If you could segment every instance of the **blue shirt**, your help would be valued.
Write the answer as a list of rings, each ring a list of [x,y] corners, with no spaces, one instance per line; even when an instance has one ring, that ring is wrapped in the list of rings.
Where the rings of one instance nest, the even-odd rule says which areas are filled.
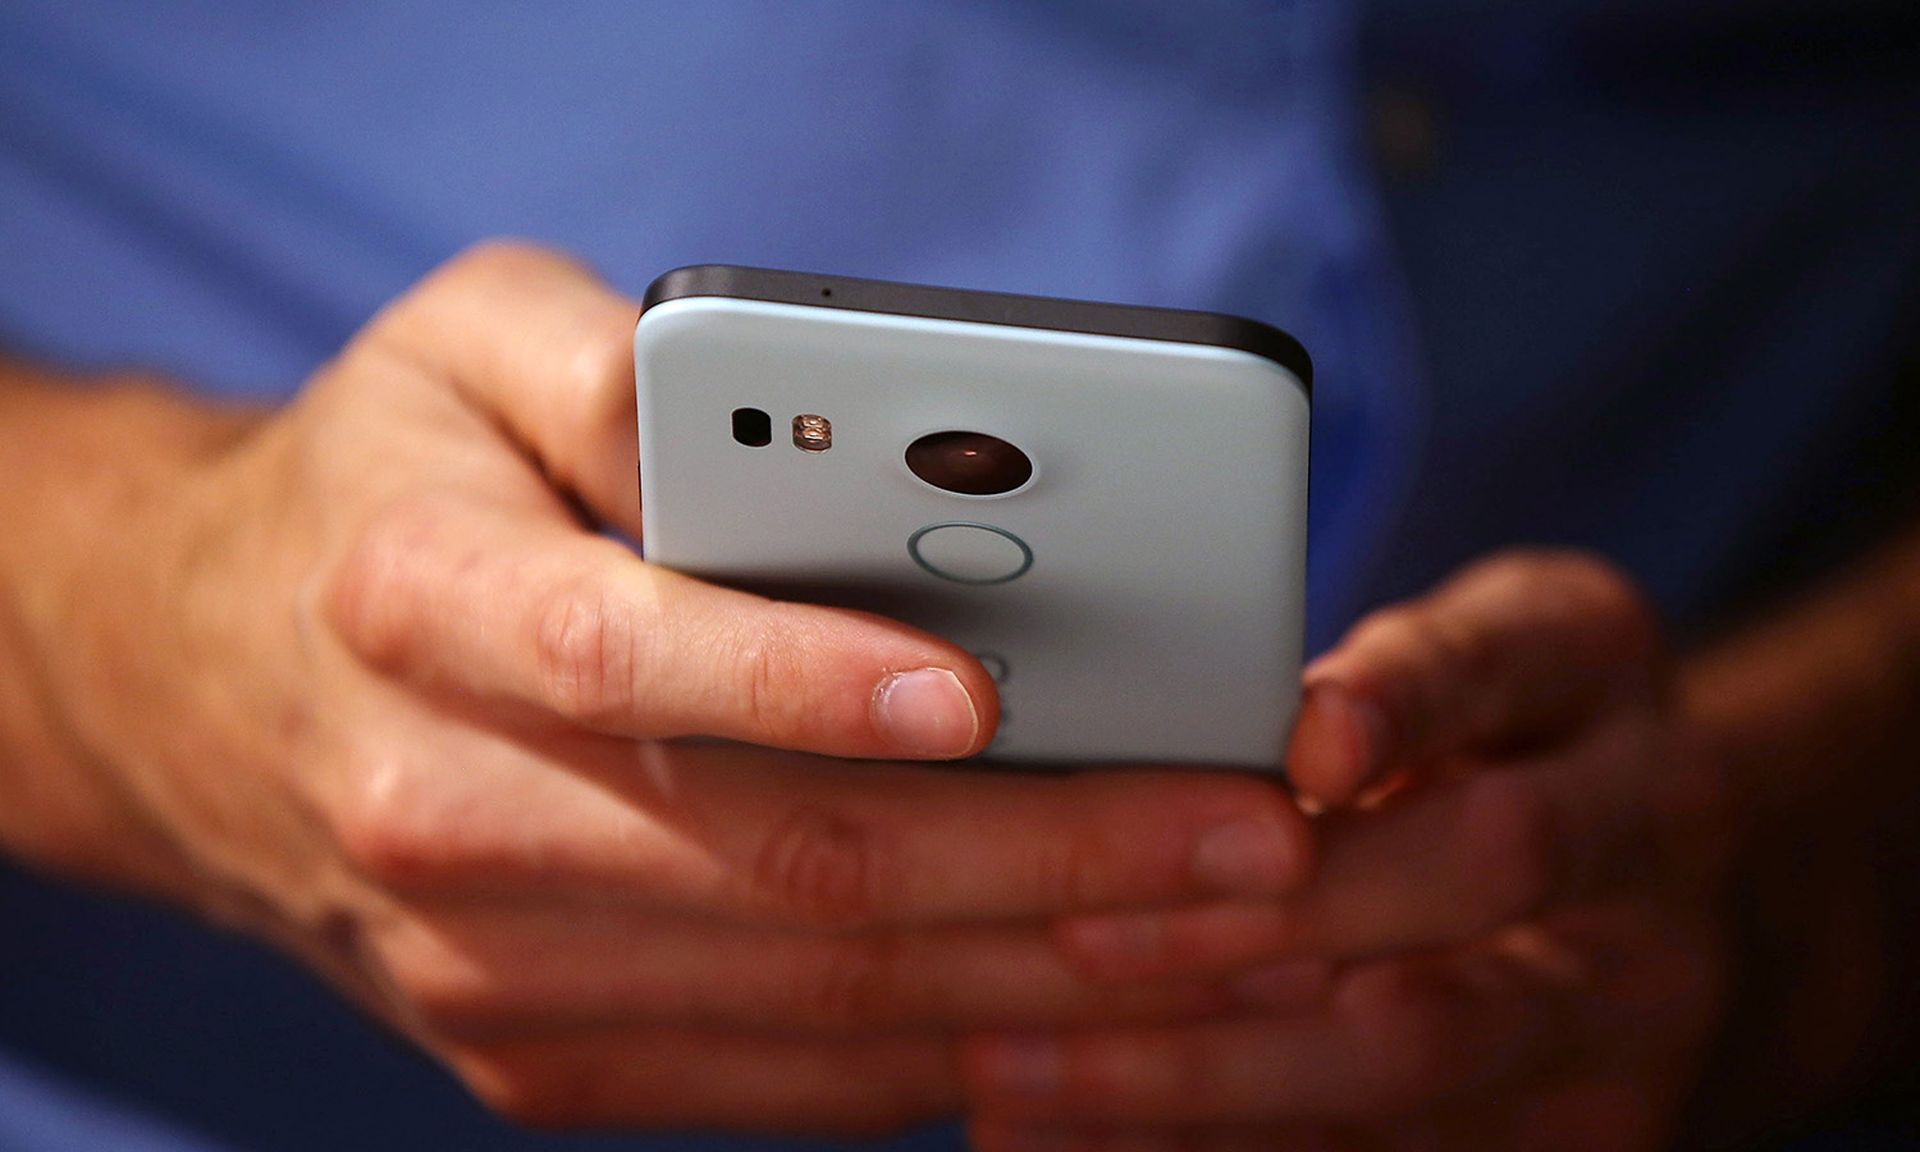
[[[1858,505],[1857,428],[1885,424],[1899,348],[1890,337],[1916,262],[1914,84],[1897,69],[1815,76],[1797,101],[1717,54],[1727,20],[1658,15],[1674,6],[1541,0],[1518,15],[1471,4],[1386,4],[1371,56],[1383,79],[1435,122],[1426,151],[1386,184],[1391,233],[1365,141],[1357,13],[1335,0],[1200,3],[543,5],[517,8],[434,2],[248,6],[214,2],[118,8],[21,0],[0,13],[0,347],[70,366],[143,364],[217,394],[285,397],[378,306],[467,242],[498,232],[529,236],[578,252],[629,293],[674,264],[722,261],[1247,313],[1300,335],[1316,358],[1310,636],[1322,646],[1368,602],[1419,588],[1468,555],[1520,539],[1595,545],[1630,567],[1683,624],[1753,588],[1753,562],[1822,510],[1807,492]],[[286,961],[173,916],[0,872],[0,1087],[0,1146],[61,1147],[44,1118],[10,1131],[6,1097],[59,1102],[46,1076],[80,1082],[173,1126],[239,1147],[302,1149],[626,1147],[622,1140],[521,1135],[486,1117],[448,1078],[353,1014]],[[630,1146],[744,1146],[749,1141],[638,1138]],[[1666,88],[1649,100],[1639,86],[1664,51]]]
[[[630,294],[673,265],[717,261],[1245,313],[1287,327],[1312,348],[1317,367],[1312,578],[1320,644],[1351,611],[1410,474],[1420,405],[1390,261],[1358,144],[1353,11],[1336,3],[887,5],[883,3],[501,6],[373,1],[319,6],[211,3],[135,8],[50,3],[10,4],[0,16],[1,347],[66,365],[151,365],[212,393],[286,397],[382,303],[463,246],[494,233],[528,236],[579,253]],[[449,1078],[363,1021],[278,958],[154,913],[51,892],[14,876],[0,892],[0,920],[17,932],[0,954],[0,1043],[239,1147],[320,1149],[561,1147],[579,1140],[524,1136],[487,1117]]]

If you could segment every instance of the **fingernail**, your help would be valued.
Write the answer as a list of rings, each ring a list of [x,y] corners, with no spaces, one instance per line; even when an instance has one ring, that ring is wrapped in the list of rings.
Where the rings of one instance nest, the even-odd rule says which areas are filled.
[[[1104,967],[1113,966],[1130,971],[1161,960],[1166,951],[1166,921],[1164,916],[1146,913],[1089,916],[1067,921],[1062,928],[1072,948]]]
[[[982,1071],[990,1088],[998,1093],[1032,1098],[1052,1096],[1058,1092],[1064,1080],[1064,1056],[1059,1042],[1044,1036],[1003,1037],[985,1050]]]
[[[1358,789],[1378,778],[1388,759],[1390,733],[1386,715],[1377,703],[1337,684],[1324,684],[1310,689],[1309,698],[1335,744],[1329,751],[1343,767],[1342,778],[1350,781],[1350,788]]]
[[[1245,1005],[1270,1010],[1296,1010],[1315,1006],[1325,1001],[1331,989],[1333,977],[1333,966],[1329,961],[1304,959],[1281,961],[1245,972],[1232,981],[1231,989],[1236,998]]]
[[[1198,882],[1224,893],[1255,896],[1277,895],[1287,890],[1295,879],[1297,846],[1283,827],[1270,821],[1247,819],[1224,824],[1203,834],[1195,845],[1190,865],[1192,874]]]
[[[926,757],[956,757],[971,751],[978,737],[979,721],[972,699],[956,675],[944,669],[928,668],[890,675],[876,691],[872,708],[876,726],[898,750],[905,754]]]

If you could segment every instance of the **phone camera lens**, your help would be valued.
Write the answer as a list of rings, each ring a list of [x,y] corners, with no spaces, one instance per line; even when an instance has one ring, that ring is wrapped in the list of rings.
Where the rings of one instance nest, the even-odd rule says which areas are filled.
[[[905,458],[908,468],[918,478],[936,488],[958,494],[981,496],[1000,495],[1016,490],[1032,478],[1032,462],[1019,448],[1002,439],[982,433],[961,431],[944,431],[920,437],[907,447]]]

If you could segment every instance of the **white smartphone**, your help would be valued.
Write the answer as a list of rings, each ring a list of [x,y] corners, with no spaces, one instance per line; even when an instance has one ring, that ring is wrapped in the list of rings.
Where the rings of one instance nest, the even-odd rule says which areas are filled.
[[[988,759],[1039,764],[1162,763],[1277,770],[1298,700],[1303,631],[1311,362],[1296,339],[1257,321],[1207,313],[1039,298],[707,264],[668,272],[649,287],[634,336],[645,559],[711,580],[776,596],[878,611],[969,648],[998,681],[1003,713]]]

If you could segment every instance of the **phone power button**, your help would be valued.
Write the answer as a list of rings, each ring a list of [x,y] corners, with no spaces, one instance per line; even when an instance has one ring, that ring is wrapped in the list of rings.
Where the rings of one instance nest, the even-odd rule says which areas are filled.
[[[917,564],[934,576],[964,584],[988,585],[1008,582],[1024,574],[1032,565],[1033,553],[1026,543],[1004,529],[971,522],[946,522],[921,528],[908,539],[908,551]]]

